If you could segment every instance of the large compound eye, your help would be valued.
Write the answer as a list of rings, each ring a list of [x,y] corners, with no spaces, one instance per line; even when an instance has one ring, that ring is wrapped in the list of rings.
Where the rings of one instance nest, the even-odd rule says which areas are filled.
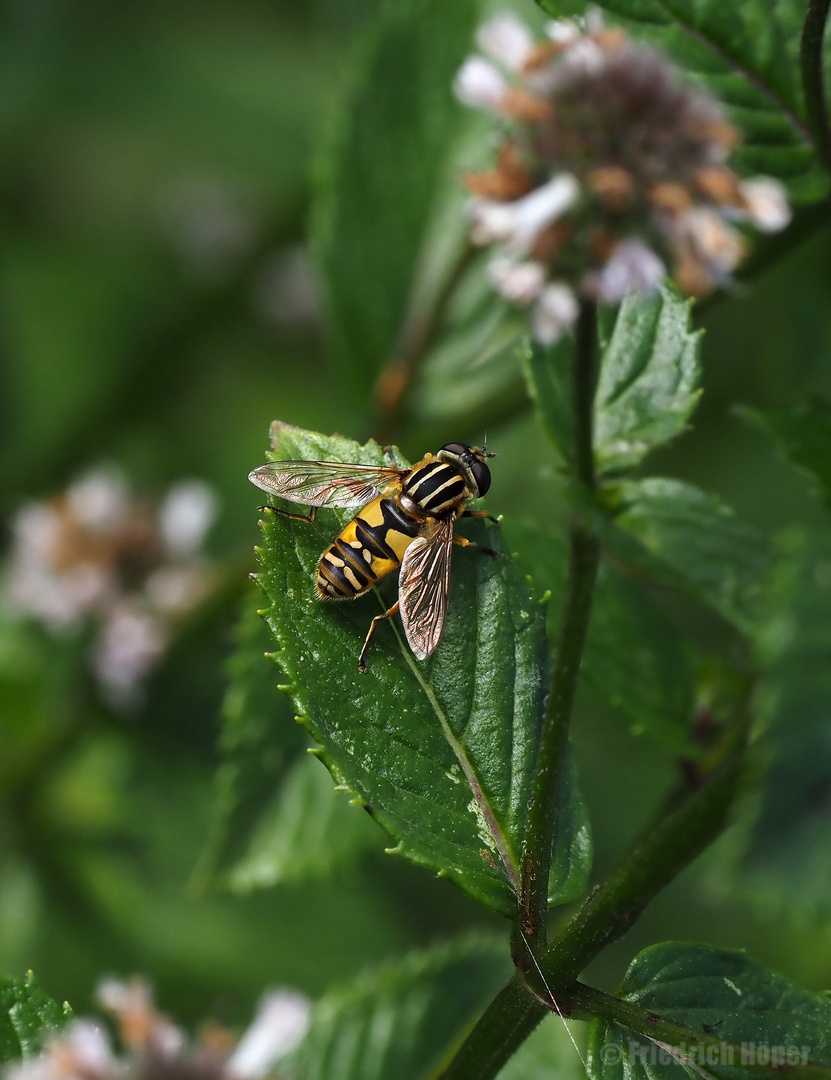
[[[466,457],[470,452],[470,448],[463,444],[453,443],[443,445],[441,450],[446,451],[451,454],[458,457]]]
[[[491,475],[489,467],[486,463],[477,460],[472,463],[472,472],[477,485],[479,498],[487,493],[491,484]]]

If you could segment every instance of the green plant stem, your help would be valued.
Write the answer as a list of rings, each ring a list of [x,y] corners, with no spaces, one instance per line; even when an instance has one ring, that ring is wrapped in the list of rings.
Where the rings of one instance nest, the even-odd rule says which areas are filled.
[[[686,780],[670,796],[623,863],[600,888],[591,895],[580,910],[555,937],[539,961],[540,973],[531,993],[528,988],[531,978],[518,972],[495,997],[447,1067],[438,1075],[443,1080],[487,1080],[494,1077],[553,1005],[543,1003],[566,993],[584,968],[607,945],[624,934],[658,892],[722,832],[739,783],[744,757],[745,742],[741,728],[741,737],[733,740],[722,762],[696,784]]]
[[[375,395],[378,411],[375,438],[382,443],[390,442],[394,436],[415,375],[430,348],[434,342],[447,314],[448,309],[458,287],[476,256],[477,249],[468,242],[461,252],[433,300],[424,313],[406,329],[404,342],[397,356],[379,373],[375,387]]]
[[[514,958],[521,968],[528,962],[527,947],[538,955],[545,947],[548,900],[548,881],[559,786],[561,782],[568,745],[568,734],[583,650],[589,623],[600,551],[599,541],[580,514],[576,514],[570,530],[570,557],[565,596],[546,711],[542,724],[529,805],[528,820],[522,863],[519,921],[524,941],[514,941]],[[572,400],[574,423],[574,457],[576,478],[584,489],[593,490],[595,485],[592,426],[597,344],[596,305],[584,302],[578,319],[572,376]]]
[[[824,80],[823,43],[831,0],[809,0],[808,7],[801,37],[801,72],[806,114],[818,153],[827,166],[831,169],[831,133],[829,129]]]

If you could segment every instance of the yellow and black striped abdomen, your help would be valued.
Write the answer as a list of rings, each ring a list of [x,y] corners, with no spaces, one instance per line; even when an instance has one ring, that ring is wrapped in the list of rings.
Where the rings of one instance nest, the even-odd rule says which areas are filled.
[[[393,498],[378,497],[362,509],[344,528],[320,559],[318,566],[317,589],[321,596],[328,599],[348,599],[362,594],[382,578],[399,567],[406,549],[420,532],[420,523],[404,511]]]

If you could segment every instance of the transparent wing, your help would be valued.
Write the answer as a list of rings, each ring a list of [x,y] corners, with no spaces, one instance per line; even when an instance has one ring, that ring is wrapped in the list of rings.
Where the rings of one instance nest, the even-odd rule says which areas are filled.
[[[280,461],[267,463],[256,468],[249,475],[249,480],[263,490],[286,500],[316,507],[332,507],[345,508],[362,506],[376,498],[384,488],[400,480],[407,471],[389,467],[351,463],[308,461]]]
[[[418,537],[407,549],[402,562],[399,579],[399,599],[402,621],[409,644],[417,660],[426,659],[438,645],[444,627],[449,586],[451,555],[453,543],[453,519],[437,522],[435,529],[429,537]]]

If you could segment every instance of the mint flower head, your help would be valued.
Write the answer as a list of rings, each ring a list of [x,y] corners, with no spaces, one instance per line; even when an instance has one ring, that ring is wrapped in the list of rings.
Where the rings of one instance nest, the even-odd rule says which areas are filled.
[[[469,57],[456,76],[454,90],[463,104],[489,112],[500,121],[503,132],[493,170],[466,174],[472,242],[495,248],[487,273],[493,286],[508,301],[530,309],[534,336],[544,344],[555,341],[576,322],[581,298],[615,305],[631,292],[653,292],[669,272],[683,292],[699,297],[718,285],[728,284],[745,251],[745,237],[737,226],[747,225],[771,233],[786,227],[791,216],[783,187],[772,178],[740,179],[726,162],[739,137],[711,96],[684,83],[676,69],[655,49],[632,40],[620,29],[607,28],[593,11],[583,25],[564,19],[547,23],[547,39],[537,43],[528,27],[512,13],[499,14],[481,26],[476,37],[480,54]]]

